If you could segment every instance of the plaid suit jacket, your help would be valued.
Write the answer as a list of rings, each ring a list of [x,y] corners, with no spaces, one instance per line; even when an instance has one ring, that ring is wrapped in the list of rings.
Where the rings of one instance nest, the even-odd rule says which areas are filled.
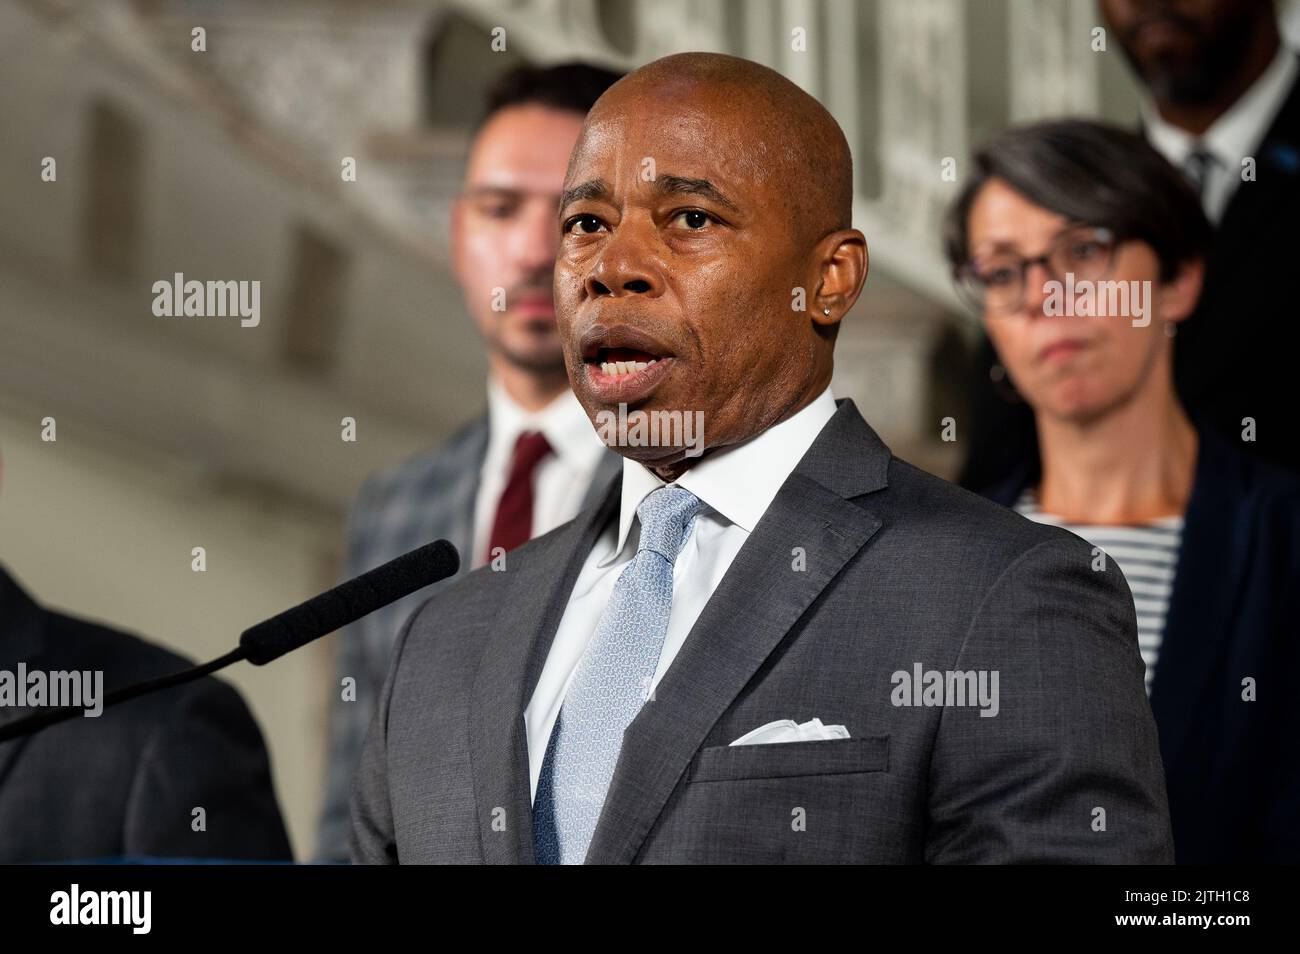
[[[461,576],[471,567],[474,510],[489,434],[489,415],[485,412],[462,427],[443,446],[415,456],[395,468],[372,476],[362,487],[351,513],[345,575],[349,579],[435,539],[449,539],[461,555]],[[318,832],[317,855],[320,860],[346,861],[351,786],[369,721],[374,713],[394,643],[405,619],[434,593],[451,581],[446,579],[372,613],[341,632],[336,676],[330,698],[326,788]],[[621,458],[611,452],[600,460],[583,507],[596,498],[621,467]],[[356,679],[356,702],[343,702],[339,688],[344,676]]]

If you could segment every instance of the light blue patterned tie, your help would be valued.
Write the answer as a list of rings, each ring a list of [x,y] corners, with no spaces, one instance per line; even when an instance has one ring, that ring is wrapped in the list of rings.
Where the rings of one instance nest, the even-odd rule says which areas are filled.
[[[580,659],[549,740],[534,799],[533,823],[536,860],[541,864],[579,864],[585,857],[618,760],[624,733],[648,697],[668,626],[673,594],[673,565],[703,503],[683,487],[665,486],[650,493],[636,509],[641,529],[637,554],[619,575],[587,648]]]

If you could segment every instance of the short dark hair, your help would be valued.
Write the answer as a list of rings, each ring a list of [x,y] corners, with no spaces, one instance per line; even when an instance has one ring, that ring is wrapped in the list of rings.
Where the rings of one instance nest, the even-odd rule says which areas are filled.
[[[543,67],[527,65],[516,67],[501,75],[490,88],[487,95],[485,112],[479,123],[480,127],[496,113],[507,108],[534,104],[557,110],[574,112],[584,116],[604,92],[624,74],[584,62],[568,62],[556,65]]]
[[[948,211],[944,234],[945,253],[953,267],[967,262],[969,255],[968,218],[974,199],[991,178],[1001,179],[1025,198],[1069,220],[1107,228],[1120,240],[1140,239],[1152,247],[1159,259],[1161,281],[1171,280],[1185,263],[1205,257],[1213,233],[1197,196],[1181,173],[1138,134],[1110,124],[1073,119],[1044,121],[1012,128],[989,141],[974,156],[975,170]]]

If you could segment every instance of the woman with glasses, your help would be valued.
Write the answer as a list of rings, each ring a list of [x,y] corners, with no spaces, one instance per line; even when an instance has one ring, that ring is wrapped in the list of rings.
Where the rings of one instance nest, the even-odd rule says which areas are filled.
[[[985,493],[1032,519],[1064,527],[1092,543],[1094,561],[1115,560],[1132,590],[1151,705],[1158,725],[1178,862],[1300,861],[1300,482],[1198,427],[1180,404],[1173,385],[1173,336],[1196,305],[1210,232],[1199,203],[1178,172],[1137,135],[1098,123],[1056,120],[1010,130],[978,152],[972,175],[950,211],[944,244],[960,291],[978,312],[1005,371],[1004,385],[1022,398],[1033,415],[1037,440],[1011,478]]]

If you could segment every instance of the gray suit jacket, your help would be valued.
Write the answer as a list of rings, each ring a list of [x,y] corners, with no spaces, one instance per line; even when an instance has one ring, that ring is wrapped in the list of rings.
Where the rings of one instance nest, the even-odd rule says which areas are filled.
[[[465,425],[443,445],[369,478],[361,489],[351,515],[345,578],[354,577],[435,539],[448,539],[461,555],[461,575],[467,574],[472,558],[474,508],[489,435],[489,420],[486,412]],[[371,614],[341,632],[335,683],[330,699],[326,787],[318,834],[317,859],[346,862],[348,856],[349,798],[366,731],[374,714],[390,656],[402,624],[424,601],[451,581],[444,581],[410,595]],[[611,452],[601,459],[583,506],[596,502],[621,468],[621,457]],[[356,679],[356,701],[343,701],[339,687],[344,676]]]
[[[850,401],[844,401],[782,488],[731,566],[651,699],[629,726],[587,862],[1170,862],[1173,856],[1163,774],[1137,646],[1134,605],[1123,578],[1112,562],[1095,571],[1089,545],[1069,533],[1031,522],[894,458]],[[615,486],[600,506],[512,553],[507,571],[479,570],[427,602],[402,631],[366,743],[353,797],[352,858],[367,863],[532,862],[533,854],[524,713],[583,559],[619,504]],[[998,672],[1000,704],[993,718],[974,706],[900,706],[894,674],[919,666],[924,670]],[[816,718],[848,727],[851,739],[730,747],[731,740],[771,720]]]

